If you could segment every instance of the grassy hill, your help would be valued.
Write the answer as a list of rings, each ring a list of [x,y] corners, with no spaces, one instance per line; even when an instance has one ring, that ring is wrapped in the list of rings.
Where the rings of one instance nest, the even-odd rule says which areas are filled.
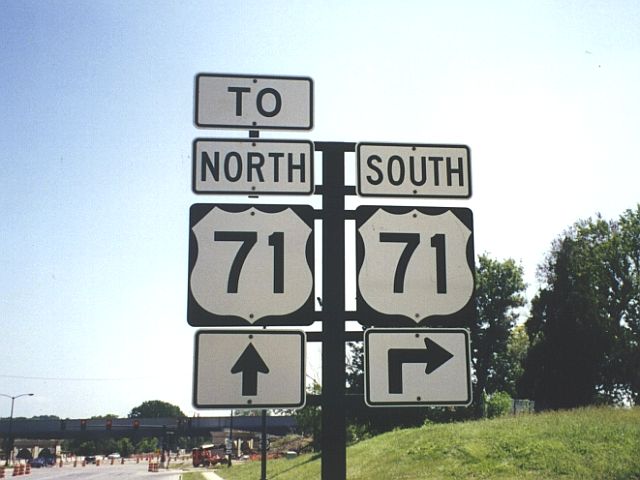
[[[347,454],[348,480],[485,479],[640,479],[640,409],[589,408],[576,410],[451,424],[434,424],[387,433],[349,447]],[[293,460],[282,459],[268,462],[268,480],[307,480],[320,478],[320,463],[318,455],[305,455]],[[218,471],[219,475],[229,480],[258,480],[260,476],[260,461]]]

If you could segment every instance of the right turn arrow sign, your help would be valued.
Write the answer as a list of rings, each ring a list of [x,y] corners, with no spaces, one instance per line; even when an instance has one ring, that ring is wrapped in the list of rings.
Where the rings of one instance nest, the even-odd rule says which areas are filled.
[[[364,336],[365,356],[365,401],[370,406],[416,406],[420,405],[445,406],[469,405],[472,399],[471,390],[469,331],[464,329],[416,328],[396,329],[382,329],[371,328],[366,331]]]

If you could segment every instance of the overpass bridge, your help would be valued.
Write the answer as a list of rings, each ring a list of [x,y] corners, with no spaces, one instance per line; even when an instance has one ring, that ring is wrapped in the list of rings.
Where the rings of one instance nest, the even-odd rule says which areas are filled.
[[[11,426],[9,418],[0,420],[0,437],[5,438],[10,437],[24,439],[60,439],[77,438],[88,439],[129,437],[137,438],[168,435],[187,436],[208,436],[211,432],[224,431],[229,429],[256,432],[262,432],[262,416],[227,416],[225,417],[193,417],[141,418],[41,420],[13,419]],[[266,416],[266,432],[276,436],[299,431],[294,416]]]

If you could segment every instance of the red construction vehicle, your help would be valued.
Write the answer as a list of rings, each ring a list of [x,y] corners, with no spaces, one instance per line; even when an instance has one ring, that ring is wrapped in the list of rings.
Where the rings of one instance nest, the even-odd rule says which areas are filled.
[[[219,463],[226,463],[225,450],[223,445],[217,447],[213,444],[206,444],[192,449],[192,462],[194,467],[205,466],[203,467],[213,466]]]

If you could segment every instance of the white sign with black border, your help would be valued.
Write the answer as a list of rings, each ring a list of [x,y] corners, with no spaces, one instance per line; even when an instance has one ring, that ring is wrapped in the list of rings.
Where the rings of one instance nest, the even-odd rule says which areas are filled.
[[[371,407],[459,406],[469,406],[472,401],[469,331],[465,329],[367,329],[364,335],[365,373],[365,403]]]
[[[311,194],[313,190],[313,154],[314,150],[312,142],[300,140],[230,139],[196,139],[193,143],[193,167],[192,188],[195,193],[246,194]]]
[[[310,325],[314,320],[314,234],[314,209],[307,205],[193,204],[190,212],[189,271],[187,313],[187,322],[193,326]]]
[[[362,142],[357,145],[358,195],[366,196],[419,197],[442,198],[469,198],[471,194],[470,150],[467,145],[403,144]]]
[[[310,130],[313,126],[313,80],[307,77],[213,74],[201,73],[196,76],[195,124],[199,127],[218,128],[266,129]]]
[[[356,209],[357,307],[359,321],[364,325],[386,327],[425,326],[427,322],[438,325],[465,325],[464,321],[475,315],[474,282],[473,220],[471,210],[463,208],[361,206]]]
[[[303,331],[285,330],[260,330],[242,329],[240,330],[225,330],[197,331],[195,339],[195,356],[193,405],[197,408],[231,408],[244,409],[267,408],[301,408],[305,402],[305,353],[306,337]]]

